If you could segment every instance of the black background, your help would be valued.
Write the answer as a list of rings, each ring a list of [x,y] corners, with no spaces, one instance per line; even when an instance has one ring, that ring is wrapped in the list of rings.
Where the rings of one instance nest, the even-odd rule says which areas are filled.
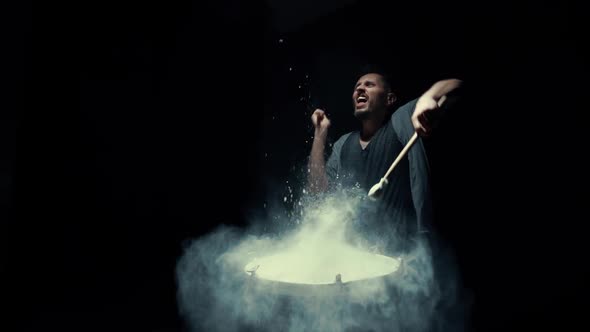
[[[469,291],[471,329],[483,331],[539,329],[569,330],[585,321],[588,294],[584,198],[589,197],[584,163],[587,77],[584,25],[588,21],[582,7],[564,2],[505,3],[352,1],[344,2],[223,1],[152,3],[147,2],[19,3],[4,5],[5,94],[2,113],[2,299],[10,309],[4,322],[14,331],[58,330],[181,331],[183,325],[176,308],[174,268],[185,240],[203,235],[222,223],[243,226],[266,211],[261,207],[281,203],[287,180],[296,188],[299,170],[310,147],[309,111],[299,102],[305,75],[310,75],[313,91],[335,123],[332,138],[355,128],[349,101],[355,65],[369,59],[399,64],[402,100],[415,98],[439,77],[458,76],[470,83],[473,101],[470,107],[449,115],[429,143],[437,212],[436,229],[456,257],[463,286]]]

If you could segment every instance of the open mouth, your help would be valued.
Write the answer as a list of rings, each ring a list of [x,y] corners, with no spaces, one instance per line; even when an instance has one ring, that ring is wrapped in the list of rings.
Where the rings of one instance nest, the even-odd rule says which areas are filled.
[[[366,96],[362,95],[358,97],[357,96],[356,102],[357,106],[363,106],[367,104],[368,98]]]

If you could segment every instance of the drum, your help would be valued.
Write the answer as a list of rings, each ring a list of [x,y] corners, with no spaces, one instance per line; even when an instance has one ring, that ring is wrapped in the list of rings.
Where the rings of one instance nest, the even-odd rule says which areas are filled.
[[[341,243],[326,243],[321,250],[306,248],[301,246],[292,248],[281,252],[254,259],[244,266],[244,271],[258,288],[263,288],[272,293],[296,296],[321,296],[342,295],[344,291],[348,293],[356,288],[366,288],[370,285],[380,283],[386,278],[395,278],[402,270],[402,259],[364,251],[349,245]]]
[[[248,280],[248,287],[250,294],[254,294],[254,305],[266,308],[270,311],[265,322],[260,321],[254,330],[269,330],[340,331],[344,330],[355,331],[353,327],[357,326],[359,331],[368,326],[374,327],[383,320],[381,313],[374,309],[383,305],[383,301],[389,302],[389,306],[394,305],[391,299],[391,285],[403,272],[404,267],[402,259],[365,251],[346,244],[326,242],[322,249],[299,246],[280,252],[253,259],[243,267]]]

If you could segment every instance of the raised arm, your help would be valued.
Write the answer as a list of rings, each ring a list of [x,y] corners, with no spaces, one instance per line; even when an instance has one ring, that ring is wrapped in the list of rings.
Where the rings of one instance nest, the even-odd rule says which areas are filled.
[[[328,188],[328,179],[326,171],[325,153],[325,149],[330,121],[323,110],[317,109],[312,116],[312,122],[315,129],[309,163],[308,184],[308,188],[311,193],[317,193],[326,191]]]
[[[445,101],[447,95],[462,85],[462,81],[458,79],[445,79],[437,82],[419,98],[412,116],[412,124],[417,133],[422,136],[428,136],[432,128],[432,122],[430,119],[429,115],[436,111]]]

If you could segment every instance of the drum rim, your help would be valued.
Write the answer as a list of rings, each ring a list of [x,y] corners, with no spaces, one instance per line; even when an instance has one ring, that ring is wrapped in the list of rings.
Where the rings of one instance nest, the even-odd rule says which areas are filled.
[[[355,287],[359,287],[384,280],[397,278],[402,275],[405,268],[404,259],[400,257],[395,259],[399,260],[399,265],[396,270],[388,274],[350,281],[343,282],[336,280],[332,283],[317,284],[297,283],[287,282],[267,279],[258,277],[255,272],[245,271],[251,288],[256,288],[257,291],[261,291],[268,292],[272,294],[298,296],[309,296],[313,297],[318,296],[341,295],[353,290]],[[394,258],[389,256],[386,257]]]

